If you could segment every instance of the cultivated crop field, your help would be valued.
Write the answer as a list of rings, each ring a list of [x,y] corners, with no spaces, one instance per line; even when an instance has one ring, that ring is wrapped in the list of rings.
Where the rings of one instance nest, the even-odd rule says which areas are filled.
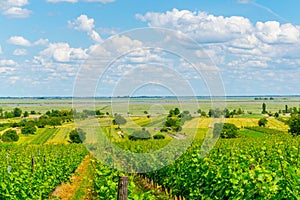
[[[0,199],[117,199],[119,177],[128,177],[128,199],[144,200],[161,199],[300,199],[300,136],[294,136],[290,133],[292,117],[298,116],[300,99],[295,97],[277,97],[271,100],[256,100],[250,97],[231,97],[226,100],[226,111],[211,110],[211,99],[199,98],[197,107],[187,98],[182,107],[175,98],[151,98],[115,99],[103,98],[96,99],[96,111],[89,111],[83,106],[81,110],[73,111],[71,98],[8,98],[1,101],[2,112],[0,122]],[[224,125],[219,138],[214,135],[218,122]],[[118,113],[117,111],[124,108],[124,102],[129,102],[128,112]],[[151,169],[154,165],[163,166],[158,169],[142,172],[136,169]],[[177,152],[177,148],[182,145],[186,148],[184,152]],[[202,149],[211,144],[211,149],[203,154]],[[226,131],[232,131],[236,134],[229,139]],[[262,103],[266,103],[266,112],[262,113]],[[226,130],[226,123],[236,128]],[[90,103],[93,99],[84,99],[85,103]],[[286,111],[286,106],[293,109]],[[18,115],[19,108],[23,113]],[[26,110],[30,115],[25,115]],[[166,148],[164,152],[159,151]]]

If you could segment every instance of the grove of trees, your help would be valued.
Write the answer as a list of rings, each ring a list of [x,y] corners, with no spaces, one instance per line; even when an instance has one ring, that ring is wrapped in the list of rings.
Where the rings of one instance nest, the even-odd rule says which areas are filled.
[[[115,114],[113,122],[114,125],[119,125],[117,126],[123,125],[127,123],[127,121],[124,117],[119,114]]]
[[[129,140],[134,140],[132,141],[139,140],[147,140],[151,138],[151,135],[149,131],[144,128],[142,130],[138,130],[134,131],[131,135],[128,136]]]
[[[76,128],[78,129],[73,130],[69,133],[70,143],[83,143],[83,142],[86,138],[86,134],[82,129]]]
[[[228,123],[215,123],[214,126],[213,133],[214,137],[218,137],[219,134],[221,138],[235,138],[237,137],[237,133],[238,129],[234,124]]]
[[[290,126],[289,133],[290,133],[294,136],[299,136],[300,134],[300,114],[295,114],[293,115],[292,115],[288,122],[289,128]]]
[[[15,130],[10,130],[12,129],[8,130],[1,136],[0,134],[0,136],[2,141],[5,142],[15,142],[19,140],[19,137]]]

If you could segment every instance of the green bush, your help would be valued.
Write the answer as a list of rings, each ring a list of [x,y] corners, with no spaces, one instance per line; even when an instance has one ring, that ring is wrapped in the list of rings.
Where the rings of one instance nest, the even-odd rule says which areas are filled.
[[[288,124],[290,128],[289,130],[289,134],[290,132],[293,136],[297,136],[300,135],[300,114],[295,114],[297,115],[292,115],[290,119],[289,120]]]
[[[37,130],[35,126],[33,125],[27,124],[21,129],[21,133],[25,135],[32,134],[34,134],[36,131]]]
[[[2,141],[5,142],[14,142],[19,140],[19,136],[17,134],[15,130],[7,130],[2,136]]]
[[[166,127],[164,127],[160,129],[160,132],[168,132],[168,128]]]
[[[151,138],[151,136],[150,132],[144,129],[140,130],[138,130],[134,131],[130,136],[129,134],[129,139],[132,140],[147,140]]]
[[[258,125],[261,127],[265,127],[266,123],[267,125],[268,120],[266,118],[262,118],[258,121]]]
[[[72,130],[69,134],[70,142],[73,143],[82,143],[86,138],[86,133],[81,129],[74,129],[76,130]]]
[[[234,124],[228,123],[215,123],[214,126],[213,133],[214,137],[217,137],[220,133],[220,137],[223,138],[235,138],[237,137],[237,133],[238,129]]]
[[[118,126],[123,125],[127,123],[127,121],[124,117],[119,114],[115,114],[114,121],[113,119],[113,124],[118,125]]]
[[[161,134],[157,134],[152,137],[157,140],[160,139],[165,139],[165,136]]]

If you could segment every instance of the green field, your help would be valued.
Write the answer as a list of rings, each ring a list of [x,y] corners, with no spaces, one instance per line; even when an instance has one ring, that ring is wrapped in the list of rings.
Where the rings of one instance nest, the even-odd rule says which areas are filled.
[[[68,134],[71,132],[72,128],[68,127],[62,127],[58,128],[58,131],[55,131],[53,136],[52,134],[52,138],[49,138],[46,143],[47,144],[54,144],[67,143],[68,138]]]
[[[259,138],[263,138],[267,136],[263,133],[257,131],[247,130],[240,130],[239,133],[240,135],[245,136]]]
[[[144,115],[144,111],[148,111],[152,114],[166,114],[171,108],[180,107],[179,102],[174,98],[136,98],[130,99],[122,98],[120,99],[116,98],[112,99],[108,98],[98,98],[96,99],[88,99],[74,100],[82,102],[82,109],[85,109],[85,103],[91,103],[95,102],[95,108],[100,110],[103,112],[111,112],[112,107],[116,110],[122,110],[121,108],[128,104],[129,106],[129,113],[135,115]],[[260,116],[256,114],[261,114],[262,107],[262,103],[266,103],[267,107],[267,110],[273,113],[278,112],[279,109],[284,110],[286,104],[290,108],[299,107],[300,97],[274,97],[274,100],[254,100],[254,97],[226,97],[219,105],[223,104],[230,110],[236,109],[240,108],[244,110],[247,117],[252,117],[246,113],[248,112],[252,112],[254,117]],[[5,99],[1,99],[0,106],[5,111],[11,110],[15,107],[19,107],[26,111],[34,110],[38,112],[45,112],[48,110],[54,109],[63,110],[72,108],[72,98],[9,98]],[[207,97],[205,98],[200,98],[196,101],[200,104],[197,105],[189,104],[190,99],[186,99],[181,106],[192,113],[198,111],[191,109],[198,107],[203,110],[208,111],[212,106],[211,98]],[[218,102],[216,99],[214,107],[218,107]]]

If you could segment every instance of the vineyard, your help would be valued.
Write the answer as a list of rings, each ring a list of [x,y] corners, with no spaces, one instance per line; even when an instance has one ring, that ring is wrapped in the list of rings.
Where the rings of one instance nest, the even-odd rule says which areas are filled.
[[[300,188],[299,179],[300,175],[299,162],[299,148],[300,140],[296,141],[291,138],[272,138],[261,141],[257,139],[248,140],[220,141],[208,157],[204,158],[199,157],[199,151],[201,142],[196,143],[181,157],[173,164],[161,170],[146,175],[162,186],[172,190],[172,194],[186,197],[188,199],[227,199],[231,197],[242,199],[268,198],[273,199],[280,199],[284,198],[291,199],[298,199]]]
[[[165,125],[168,118],[164,115],[149,116],[141,111],[146,109],[139,104],[136,110],[141,109],[136,115],[125,115],[125,124],[114,124],[114,116],[107,116],[95,118],[101,127],[94,128],[94,124],[90,120],[82,119],[79,124],[84,123],[87,128],[82,130],[87,133],[95,129],[98,134],[87,134],[83,144],[72,144],[70,134],[75,128],[74,122],[68,121],[56,126],[50,125],[43,127],[38,127],[34,134],[21,134],[21,127],[13,127],[5,120],[0,127],[0,135],[9,130],[16,130],[20,138],[18,142],[12,143],[0,142],[0,199],[117,199],[119,186],[118,181],[121,176],[128,176],[128,199],[139,200],[188,199],[194,200],[205,199],[300,199],[300,139],[298,135],[294,137],[288,133],[289,127],[286,122],[279,118],[267,117],[267,125],[258,127],[258,121],[265,116],[255,113],[251,119],[249,114],[221,120],[195,115],[183,123],[180,131],[174,132],[170,126],[166,133],[159,130]],[[208,145],[212,139],[209,134],[217,121],[234,124],[238,129],[236,138],[227,139],[219,138],[213,148],[207,155],[203,156],[203,146]],[[150,139],[132,141],[128,137],[137,130],[147,130],[151,135]],[[165,136],[158,139],[153,139],[156,134]],[[61,193],[73,193],[66,198]],[[74,190],[67,190],[74,184]],[[63,192],[64,184],[67,189]],[[14,123],[19,121],[12,119]]]
[[[171,196],[179,196],[188,199],[229,199],[232,197],[240,199],[261,199],[265,198],[272,199],[298,199],[300,188],[299,180],[300,174],[299,163],[300,165],[300,152],[299,148],[300,142],[299,138],[296,140],[288,135],[278,135],[274,136],[267,136],[263,138],[240,138],[232,140],[219,140],[214,149],[204,158],[200,156],[200,151],[203,140],[196,140],[188,150],[174,163],[161,169],[144,175],[158,185],[157,188],[165,188]],[[123,149],[138,153],[149,152],[149,149],[157,149],[161,148],[158,144],[154,144],[150,142],[144,142],[136,143],[134,147],[127,142],[117,144]],[[141,161],[145,167],[153,165],[153,163],[160,162],[160,160],[145,159]],[[121,160],[127,155],[116,152],[115,160]],[[105,169],[105,174],[104,178],[118,172]],[[117,178],[113,179],[111,187],[116,191]],[[133,164],[133,168],[140,166],[139,162]],[[137,159],[128,158],[132,163]],[[171,153],[173,147],[169,147]],[[96,183],[102,183],[99,179]]]
[[[86,149],[80,145],[57,145],[31,146],[0,145],[0,156],[1,160],[0,167],[0,175],[1,179],[0,192],[0,199],[47,199],[49,195],[55,188],[58,185],[62,182],[68,180],[87,153]]]

